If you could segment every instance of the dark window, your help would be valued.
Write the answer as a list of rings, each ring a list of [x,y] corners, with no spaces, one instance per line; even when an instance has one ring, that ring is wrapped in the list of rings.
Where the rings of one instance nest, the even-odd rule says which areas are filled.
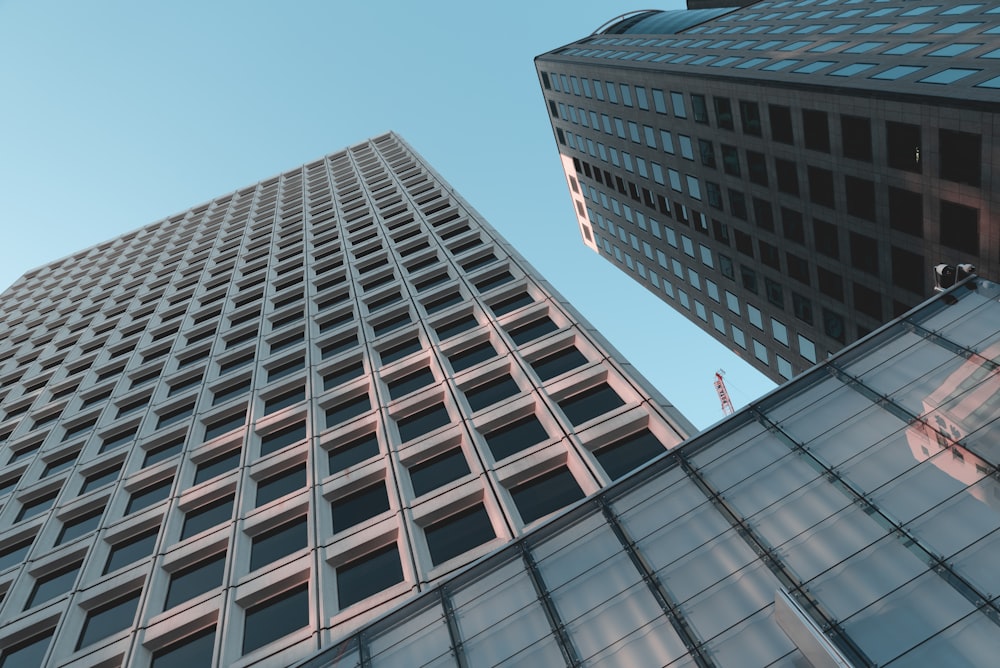
[[[372,324],[373,333],[377,336],[381,336],[397,329],[411,322],[410,317],[408,313],[403,313],[395,317],[384,320],[378,323]]]
[[[427,526],[424,530],[432,562],[436,566],[495,538],[495,533],[484,506],[480,504]]]
[[[393,543],[362,556],[337,568],[337,580],[338,608],[343,609],[403,581],[403,576],[397,544]]]
[[[86,534],[99,527],[104,508],[102,507],[97,509],[73,518],[65,522],[59,534],[56,544],[58,545],[77,538]]]
[[[769,105],[769,114],[771,131],[771,135],[774,141],[789,144],[794,144],[794,136],[793,132],[791,111],[789,107],[777,105]]]
[[[737,190],[729,189],[728,192],[730,208],[730,211],[734,217],[743,220],[747,220],[748,214],[747,210],[746,199],[743,193]]]
[[[851,262],[854,267],[875,276],[879,276],[879,264],[878,245],[876,239],[852,232],[850,235],[850,240]]]
[[[522,292],[491,305],[491,308],[496,316],[498,317],[534,302],[533,298],[526,292]]]
[[[205,441],[211,440],[244,425],[246,421],[245,408],[243,412],[239,413],[219,419],[206,425],[205,437]]]
[[[155,547],[159,531],[158,527],[112,545],[103,573],[103,575],[151,555]]]
[[[740,100],[739,105],[742,131],[746,134],[760,137],[762,133],[760,112],[757,103]]]
[[[795,163],[790,161],[776,158],[775,163],[777,182],[778,189],[782,192],[794,195],[799,195],[799,189],[797,173]]]
[[[727,225],[716,219],[712,219],[713,236],[715,240],[728,246],[730,245],[730,240],[729,229]]]
[[[150,506],[167,498],[168,498],[173,482],[172,478],[157,482],[132,493],[126,508],[126,515],[127,515]]]
[[[940,200],[940,244],[969,255],[971,260],[979,254],[979,240],[978,223],[979,213],[978,209],[947,201]]]
[[[714,169],[716,166],[716,160],[713,143],[703,139],[698,139],[700,158],[703,165]]]
[[[479,324],[475,317],[470,315],[442,324],[434,329],[441,341],[473,328]]]
[[[196,469],[194,484],[196,485],[200,483],[232,470],[238,467],[241,459],[241,449],[235,449],[199,464]]]
[[[403,358],[421,349],[421,344],[417,338],[413,338],[400,343],[380,351],[380,357],[382,364],[388,364]]]
[[[305,364],[304,358],[298,358],[274,367],[268,371],[268,382],[273,381],[290,375],[304,368]]]
[[[387,383],[390,398],[396,399],[433,384],[435,379],[432,371],[428,368],[424,367],[415,372],[393,381]]]
[[[769,278],[765,277],[764,282],[766,295],[769,302],[774,305],[780,308],[784,308],[783,289],[779,283]]]
[[[731,146],[724,144],[720,145],[722,155],[723,169],[726,174],[734,176],[740,176],[740,164],[738,151],[735,146]]]
[[[922,154],[921,131],[920,126],[897,122],[886,121],[886,130],[887,162],[891,167],[921,174],[922,169],[921,152]]]
[[[496,352],[492,345],[487,341],[473,346],[455,353],[448,358],[454,371],[456,372],[464,370],[496,356]]]
[[[331,427],[335,425],[357,417],[372,409],[369,395],[366,393],[342,402],[326,410],[326,427]]]
[[[602,467],[611,479],[619,478],[633,469],[663,453],[665,449],[655,436],[648,431],[643,431],[627,437],[601,448],[594,453]]]
[[[256,501],[255,505],[259,507],[284,496],[294,491],[300,490],[306,486],[307,482],[305,465],[296,467],[263,479],[257,485]]]
[[[50,630],[38,636],[34,636],[6,648],[0,653],[0,668],[15,668],[41,666],[53,634]]]
[[[815,246],[816,250],[822,254],[835,259],[839,259],[839,241],[838,230],[836,226],[832,224],[818,219],[813,219],[813,230]]]
[[[0,571],[23,561],[33,543],[34,537],[32,537],[22,540],[11,545],[0,548]]]
[[[762,153],[750,150],[746,152],[749,179],[753,183],[766,187],[768,184],[768,175],[765,157]]]
[[[181,569],[171,575],[164,609],[168,609],[219,587],[223,584],[226,553],[224,552]]]
[[[782,206],[781,210],[782,232],[784,237],[790,241],[803,245],[805,244],[805,235],[802,214],[799,212]]]
[[[233,514],[234,501],[232,497],[226,497],[201,506],[186,513],[180,539],[183,540],[231,519]]]
[[[138,430],[137,426],[133,428],[113,434],[103,438],[100,453],[106,452],[112,449],[132,442]]]
[[[774,231],[774,221],[773,208],[770,202],[754,196],[752,200],[752,204],[754,212],[754,220],[757,227],[769,231]]]
[[[215,627],[210,627],[191,636],[186,637],[181,641],[162,649],[153,652],[151,668],[192,668],[196,666],[206,666],[211,664],[215,641]]]
[[[572,474],[566,467],[561,467],[510,489],[511,496],[524,522],[528,523],[558,510],[584,497],[583,493]]]
[[[823,310],[824,332],[826,335],[842,343],[845,341],[845,328],[842,316],[825,308]]]
[[[705,182],[707,200],[712,207],[718,209],[723,210],[722,192],[720,186],[716,183],[709,181]]]
[[[558,329],[558,327],[548,317],[543,317],[538,319],[517,327],[508,332],[515,344],[522,345]]]
[[[213,392],[213,400],[212,405],[218,405],[231,399],[242,395],[248,392],[252,386],[251,378],[247,378],[240,381],[218,389]]]
[[[499,461],[533,446],[548,439],[548,434],[536,417],[532,414],[485,434],[484,437],[495,460]]]
[[[277,527],[257,536],[253,537],[251,547],[250,570],[253,571],[306,547],[308,543],[308,534],[306,516],[297,519]]]
[[[758,290],[756,272],[750,267],[741,264],[740,267],[741,283],[744,288],[754,294],[757,294]]]
[[[78,452],[74,452],[69,455],[63,457],[49,462],[46,464],[41,477],[48,477],[48,476],[65,470],[72,467],[76,460],[79,453]]]
[[[327,359],[354,348],[358,345],[357,333],[353,333],[346,336],[341,337],[321,347],[321,351],[322,359]]]
[[[76,646],[76,650],[120,632],[132,626],[136,613],[141,592],[138,591],[128,596],[105,604],[88,612],[81,634]]]
[[[889,186],[888,194],[889,208],[889,224],[894,229],[921,238],[923,237],[923,199],[922,194],[900,188]]]
[[[874,222],[876,213],[874,182],[868,180],[845,175],[846,204],[848,212],[852,215]]]
[[[720,273],[727,278],[735,281],[735,271],[732,259],[725,255],[719,253],[719,261]]]
[[[168,411],[160,415],[157,424],[157,429],[174,424],[183,420],[193,414],[194,410],[194,404],[192,403]]]
[[[755,257],[755,254],[753,246],[753,238],[748,234],[738,229],[734,229],[734,235],[736,248],[741,253],[751,258]]]
[[[841,119],[842,149],[844,157],[871,162],[872,160],[872,146],[871,123],[868,118],[843,115]]]
[[[621,397],[609,386],[603,383],[562,400],[558,404],[572,425],[577,426],[595,417],[606,413],[625,404]]]
[[[853,283],[853,289],[854,305],[857,310],[864,314],[881,321],[882,317],[881,298],[878,292],[861,284]]]
[[[922,255],[901,249],[893,246],[891,250],[892,272],[892,278],[893,284],[909,291],[921,297],[926,297],[924,281],[925,275],[929,270]]]
[[[584,365],[589,361],[577,348],[570,346],[531,363],[532,367],[541,380],[546,381],[570,370]]]
[[[262,437],[261,442],[261,456],[269,454],[305,438],[307,431],[305,422],[294,424]],[[367,399],[367,395],[363,395],[363,398]]]
[[[346,444],[333,448],[329,454],[329,463],[331,475],[337,473],[378,455],[379,451],[378,439],[376,433],[369,433]]]
[[[792,296],[793,312],[798,319],[810,325],[813,325],[813,309],[812,302],[807,298],[793,291]]]
[[[364,368],[361,362],[349,364],[344,366],[338,367],[324,374],[323,379],[324,382],[323,389],[328,390],[338,386],[363,374]]]
[[[433,314],[464,301],[462,296],[457,290],[424,304],[424,307],[428,314]]]
[[[422,436],[450,422],[450,418],[444,404],[437,404],[397,420],[397,424],[402,442]]]
[[[794,254],[786,252],[785,256],[788,274],[792,278],[806,285],[811,285],[809,263],[809,261]]]
[[[456,448],[409,467],[409,474],[415,495],[420,496],[468,474],[470,470],[461,448]]]
[[[278,395],[265,400],[264,410],[264,414],[267,415],[305,400],[305,387],[297,387]]]
[[[716,114],[716,121],[720,129],[734,130],[734,122],[731,101],[727,98],[713,97]]]
[[[81,563],[74,563],[39,577],[35,582],[24,608],[26,610],[36,605],[53,599],[70,591],[79,573]]]
[[[807,170],[808,171],[809,193],[810,201],[831,208],[835,208],[834,180],[832,171],[825,169],[809,166]]]
[[[506,375],[463,391],[472,410],[477,411],[506,399],[519,393],[520,389],[512,377]]]
[[[698,123],[706,124],[709,122],[708,113],[705,96],[698,94],[691,94],[691,98],[693,119]]]
[[[822,293],[839,301],[844,301],[843,282],[841,276],[822,267],[817,267],[819,289]]]
[[[830,144],[828,122],[826,113],[822,111],[802,109],[804,139],[806,148],[829,153],[830,151]]]
[[[981,182],[981,135],[944,129],[939,129],[940,164],[940,174],[942,178],[951,181],[975,186],[979,186]]]
[[[246,654],[308,625],[309,621],[309,608],[308,583],[304,583],[289,591],[247,608],[246,613],[242,654]]]
[[[770,267],[780,272],[781,270],[780,254],[777,247],[769,243],[762,240],[758,240],[758,245],[760,253],[761,262],[766,266]]]

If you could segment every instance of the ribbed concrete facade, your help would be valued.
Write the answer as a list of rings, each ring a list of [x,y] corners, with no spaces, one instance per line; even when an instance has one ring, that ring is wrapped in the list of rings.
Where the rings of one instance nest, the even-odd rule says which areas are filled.
[[[391,132],[29,272],[0,297],[0,666],[103,666],[286,665],[331,643],[454,570],[512,540],[553,512],[597,490],[686,437],[694,428],[646,383],[403,140]]]

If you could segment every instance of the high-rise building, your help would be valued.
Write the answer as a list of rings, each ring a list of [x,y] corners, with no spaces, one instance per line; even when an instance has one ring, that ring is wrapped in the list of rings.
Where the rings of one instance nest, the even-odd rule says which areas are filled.
[[[932,300],[729,418],[460,573],[445,579],[395,612],[368,625],[302,664],[299,668],[445,666],[684,666],[745,667],[994,666],[1000,641],[1000,579],[996,566],[1000,553],[1000,438],[1000,377],[995,360],[1000,352],[1000,286],[977,279]]]
[[[613,20],[593,34],[536,58],[536,66],[583,242],[775,380],[786,379],[912,307],[931,293],[934,264],[972,263],[988,278],[1000,270],[1000,171],[995,167],[1000,145],[995,129],[1000,118],[1000,11],[988,2],[895,2],[767,1],[743,8],[635,12]]]
[[[457,569],[516,538],[551,515],[683,440],[694,428],[648,384],[466,203],[401,138],[388,133],[29,272],[0,296],[0,666],[204,666],[285,665],[308,656]]]

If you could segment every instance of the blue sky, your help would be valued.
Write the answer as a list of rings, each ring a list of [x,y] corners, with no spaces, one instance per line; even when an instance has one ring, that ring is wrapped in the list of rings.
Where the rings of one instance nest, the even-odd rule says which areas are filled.
[[[612,17],[640,6],[596,0],[497,3],[381,1],[175,2],[0,0],[0,91],[0,218],[4,241],[0,250],[0,287],[6,287],[27,270],[388,130],[398,131],[645,375],[700,428],[723,417],[712,384],[715,371],[723,367],[735,403],[740,407],[774,385],[581,243],[531,58],[593,31]]]

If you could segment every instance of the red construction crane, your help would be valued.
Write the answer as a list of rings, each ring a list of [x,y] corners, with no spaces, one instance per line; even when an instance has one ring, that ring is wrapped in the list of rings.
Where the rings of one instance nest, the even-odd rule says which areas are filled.
[[[723,379],[724,371],[720,369],[715,375],[714,386],[717,392],[724,415],[732,415],[735,411],[733,404],[731,400]]]

